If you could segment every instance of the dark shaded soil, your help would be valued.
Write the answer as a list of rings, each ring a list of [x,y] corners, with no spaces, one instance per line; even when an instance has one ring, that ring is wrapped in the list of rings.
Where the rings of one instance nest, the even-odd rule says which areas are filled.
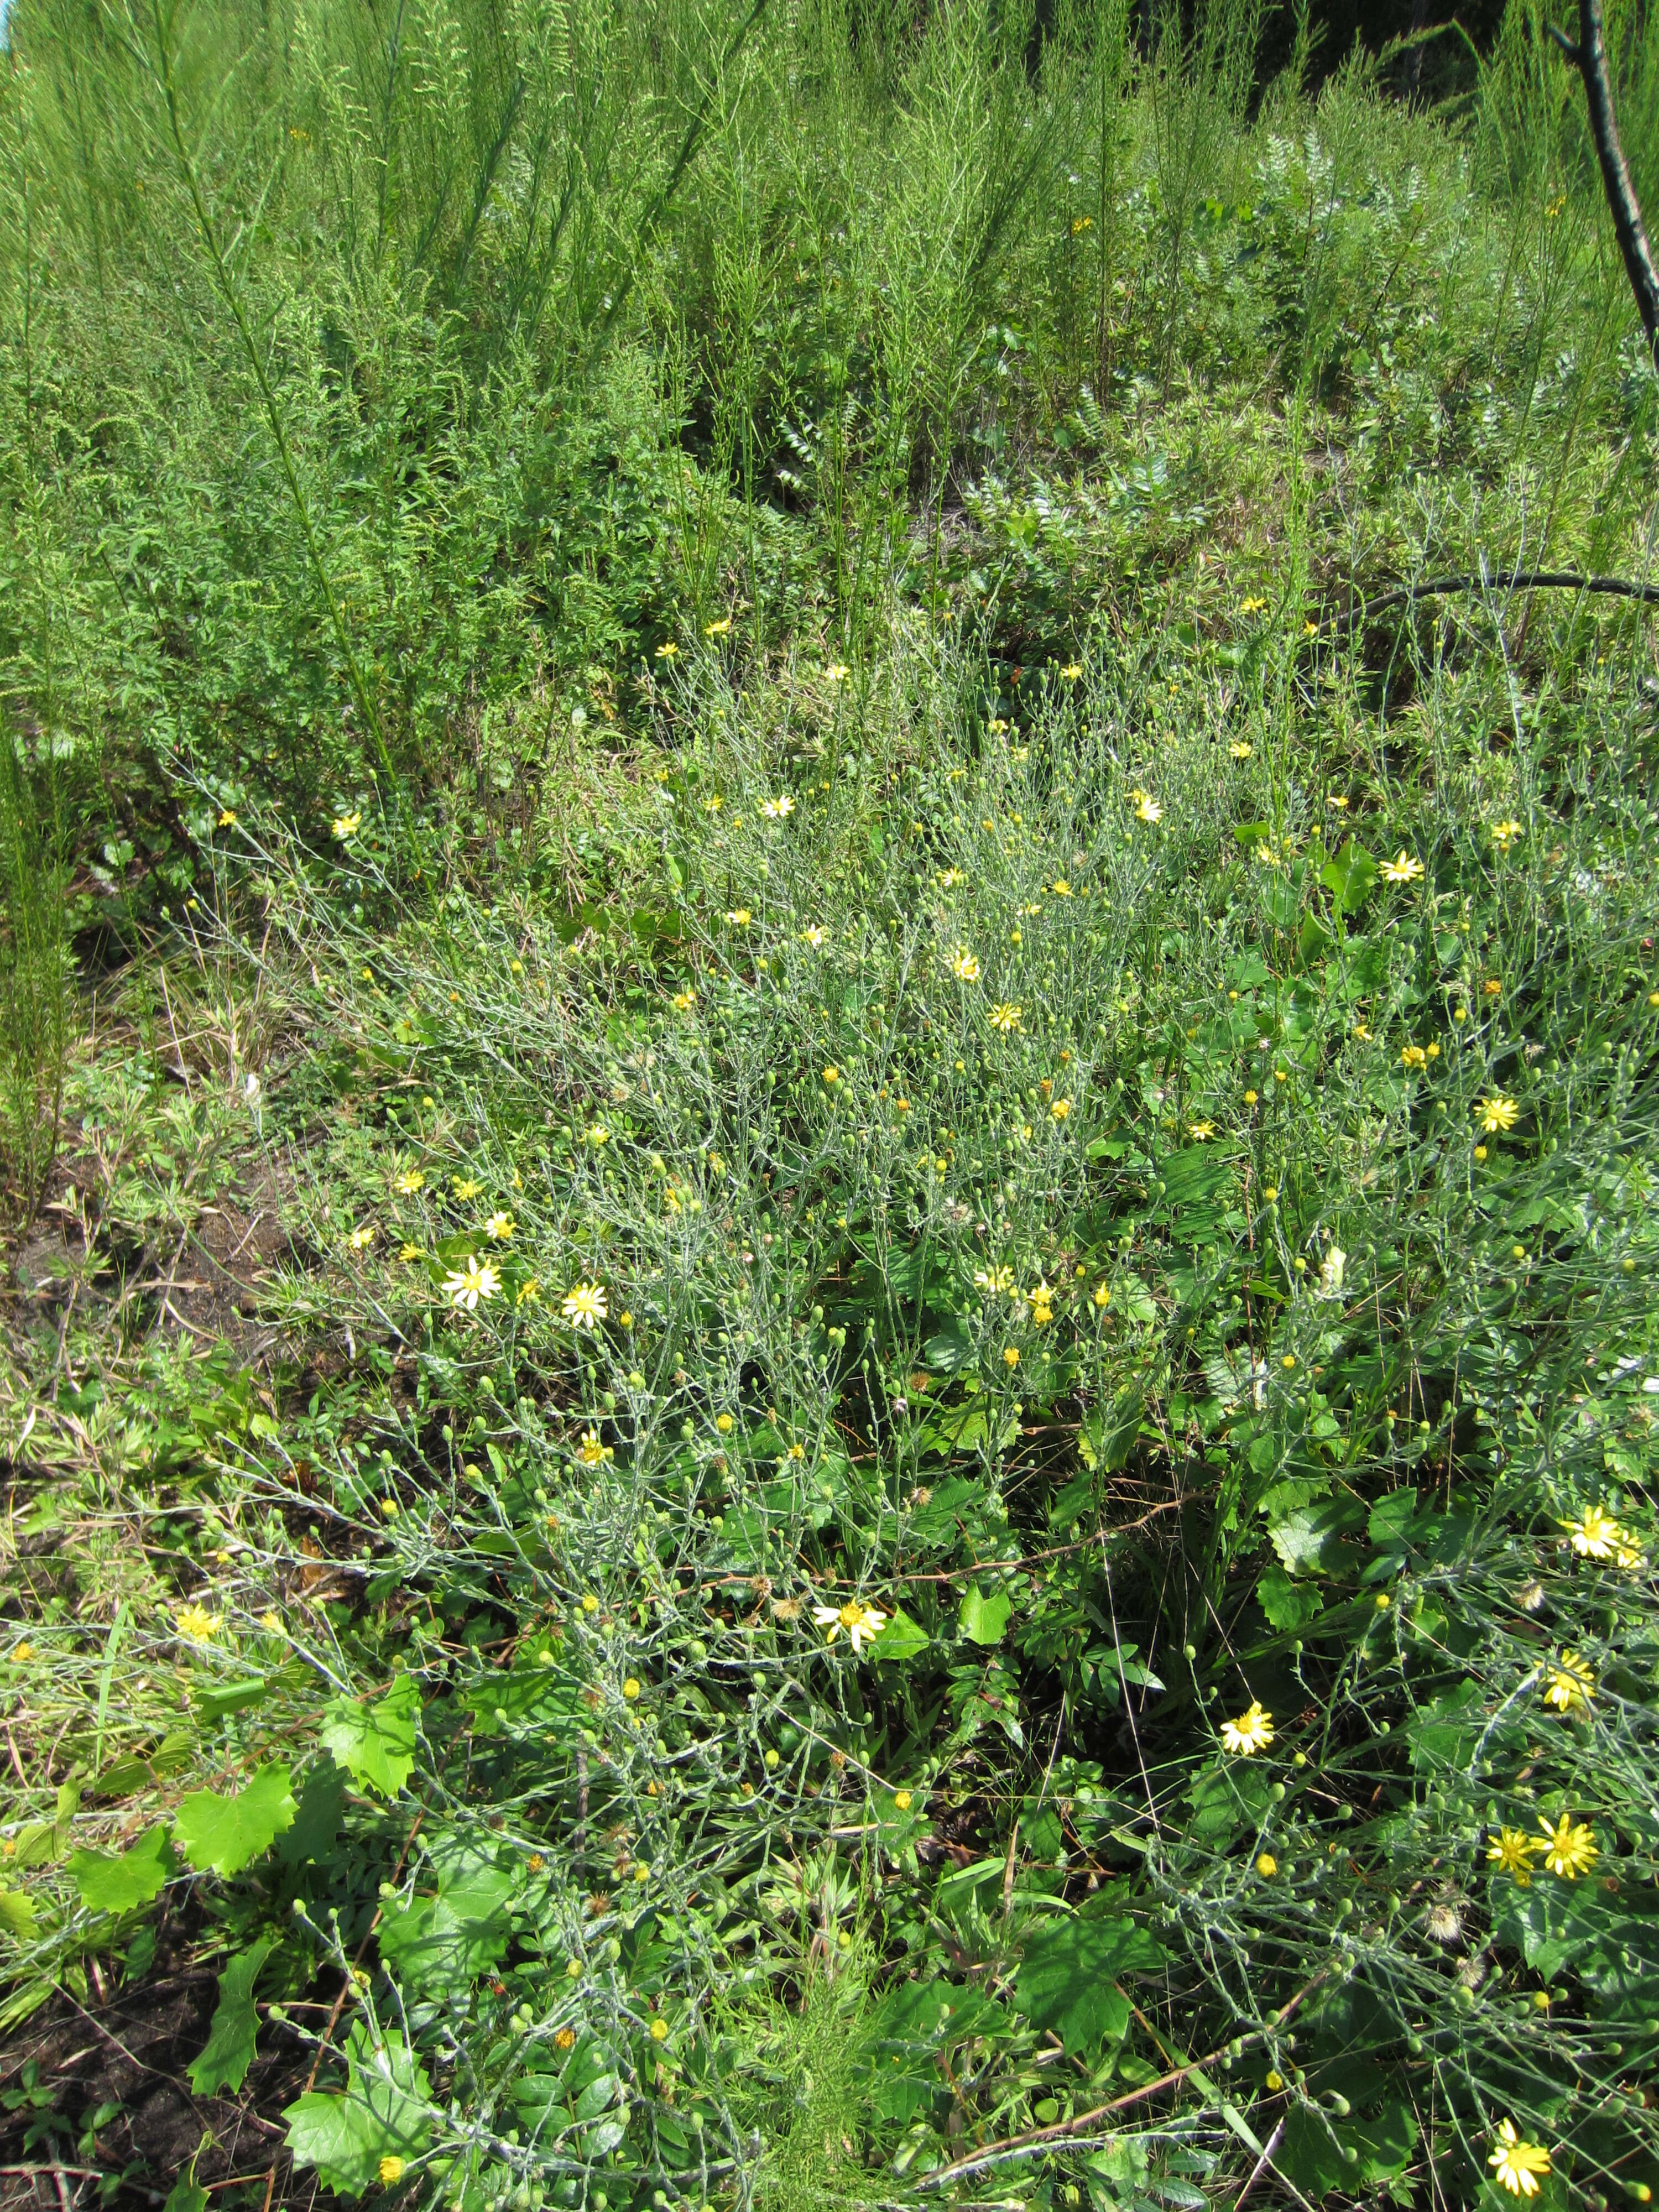
[[[17,2109],[0,2109],[0,2206],[6,2212],[74,2212],[99,2204],[134,2210],[160,2206],[195,2157],[195,2180],[222,2208],[309,2206],[316,2191],[311,2177],[295,2185],[278,2121],[271,2118],[303,2089],[310,2054],[297,2039],[264,2027],[259,2052],[238,2098],[195,2095],[187,2072],[205,2044],[217,1993],[214,1972],[159,1953],[152,1976],[118,1990],[101,1974],[82,2005],[62,1991],[0,2045],[0,2100]],[[49,2105],[19,2097],[27,2083],[50,2094]]]
[[[276,1333],[257,1322],[260,1285],[274,1262],[292,1250],[278,1218],[283,1192],[268,1165],[252,1169],[252,1181],[192,1211],[192,1227],[179,1234],[160,1230],[143,1244],[100,1233],[96,1191],[76,1183],[74,1160],[64,1167],[55,1197],[41,1210],[24,1245],[12,1255],[12,1295],[21,1302],[22,1326],[46,1345],[63,1334],[75,1305],[116,1308],[129,1335],[155,1326],[229,1346],[239,1364],[255,1365],[282,1350]],[[96,1249],[88,1254],[82,1224],[93,1220]]]

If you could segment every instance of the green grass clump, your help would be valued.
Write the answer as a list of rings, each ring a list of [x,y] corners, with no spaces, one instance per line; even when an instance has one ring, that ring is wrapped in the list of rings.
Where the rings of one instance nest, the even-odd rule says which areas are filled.
[[[470,2211],[844,2206],[1645,2202],[1659,2179],[1655,1998],[1656,927],[1652,611],[1642,599],[1505,588],[1519,568],[1644,574],[1656,412],[1576,112],[1522,9],[1448,113],[1405,112],[1362,55],[1312,88],[1316,26],[1265,85],[1254,9],[1028,17],[571,5],[507,13],[308,11],[16,18],[0,307],[31,349],[8,398],[4,950],[12,1188],[0,1707],[15,1795],[0,1823],[0,2015],[6,2157],[190,2208],[368,2196]],[[94,2094],[65,2053],[193,1973],[218,1989],[150,2069],[177,2097]],[[1454,569],[1489,585],[1365,613],[1368,597]],[[1632,21],[1620,99],[1650,100],[1652,36]]]

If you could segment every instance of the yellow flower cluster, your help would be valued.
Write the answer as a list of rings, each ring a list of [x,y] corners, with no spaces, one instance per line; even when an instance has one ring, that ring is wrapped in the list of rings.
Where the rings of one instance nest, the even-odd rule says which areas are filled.
[[[1571,1881],[1590,1871],[1600,1855],[1592,1827],[1564,1812],[1553,1829],[1547,1820],[1540,1820],[1539,1836],[1502,1826],[1488,1844],[1487,1862],[1512,1878],[1520,1887],[1529,1887],[1535,1857],[1557,1878]]]

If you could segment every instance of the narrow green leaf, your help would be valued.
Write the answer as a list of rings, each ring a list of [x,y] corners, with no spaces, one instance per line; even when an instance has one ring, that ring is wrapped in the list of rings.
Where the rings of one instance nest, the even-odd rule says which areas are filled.
[[[213,2094],[222,2087],[240,2090],[254,2056],[258,2019],[252,1992],[256,1978],[272,1947],[260,1941],[232,1960],[219,1978],[219,1996],[207,2044],[189,2070],[191,2087],[198,2094]]]

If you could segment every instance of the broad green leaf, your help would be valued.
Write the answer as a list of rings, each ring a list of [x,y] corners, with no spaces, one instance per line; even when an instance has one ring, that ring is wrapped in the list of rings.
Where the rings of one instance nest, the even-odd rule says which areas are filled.
[[[510,1668],[489,1671],[470,1700],[474,1735],[495,1735],[512,1725],[530,1726],[563,1740],[573,1738],[592,1717],[583,1698],[592,1690],[588,1680],[567,1662],[562,1646],[534,1636],[525,1639]]]
[[[1339,911],[1347,915],[1358,911],[1376,883],[1378,873],[1377,863],[1369,854],[1350,837],[1335,857],[1327,863],[1319,874],[1321,884],[1332,893]]]
[[[18,1890],[0,1890],[0,1924],[19,1942],[31,1942],[35,1933],[36,1901],[29,1893]]]
[[[378,2181],[380,2160],[392,2155],[410,2160],[422,2155],[428,2141],[428,2122],[424,2108],[430,2094],[428,2076],[406,2049],[402,2036],[393,2031],[377,2051],[372,2045],[367,2021],[355,2021],[347,2041],[348,2087],[344,2094],[307,2093],[285,2109],[289,2147],[296,2164],[315,2168],[323,2185],[337,2193],[362,2193]]]
[[[260,1941],[234,1958],[219,1978],[219,1996],[207,2044],[189,2070],[191,2087],[198,2095],[216,2094],[222,2087],[239,2091],[254,2057],[258,2018],[252,1994],[256,1978],[272,1947]]]
[[[411,1676],[400,1675],[385,1698],[372,1705],[349,1699],[335,1699],[328,1706],[319,1734],[337,1763],[347,1770],[356,1783],[388,1797],[401,1790],[412,1771],[420,1707],[419,1686]]]
[[[927,1648],[929,1639],[925,1632],[903,1609],[896,1606],[891,1610],[882,1629],[872,1644],[872,1653],[876,1659],[903,1663]]]
[[[576,2100],[574,2107],[574,2116],[580,2121],[586,2121],[596,2118],[608,2108],[615,2100],[618,2086],[618,2076],[605,2072],[586,2085]]]
[[[175,1857],[165,1831],[158,1826],[149,1830],[122,1854],[106,1854],[89,1849],[77,1850],[70,1859],[69,1872],[79,1888],[82,1903],[88,1910],[117,1913],[146,1905],[155,1897],[173,1869]]]
[[[1104,2041],[1120,2042],[1131,2019],[1131,2003],[1115,1985],[1116,1978],[1127,1972],[1156,1968],[1163,1960],[1162,1948],[1150,1935],[1126,1916],[1104,1919],[1065,1922],[1043,1930],[1028,1943],[1016,1983],[1016,2000],[1035,2026],[1059,2033],[1069,2055],[1092,2055]]]
[[[1298,1630],[1322,1609],[1324,1601],[1318,1589],[1310,1583],[1295,1583],[1281,1566],[1276,1563],[1267,1567],[1259,1578],[1256,1595],[1270,1626],[1285,1634]]]
[[[1298,907],[1298,895],[1295,884],[1276,875],[1267,875],[1259,883],[1259,896],[1262,908],[1268,921],[1278,928],[1289,928],[1295,921]]]
[[[1005,1590],[994,1590],[988,1598],[981,1595],[975,1585],[970,1584],[963,1600],[959,1617],[960,1632],[975,1643],[987,1647],[999,1644],[1004,1636],[1012,1611],[1012,1601]]]
[[[1194,1842],[1213,1850],[1224,1850],[1236,1835],[1255,1828],[1271,1801],[1272,1771],[1258,1763],[1231,1759],[1203,1771],[1182,1795],[1193,1809],[1188,1831]]]
[[[277,1847],[280,1862],[289,1868],[328,1857],[340,1826],[346,1777],[326,1753],[307,1769],[299,1799],[296,1817],[291,1827],[281,1838]]]
[[[1372,2117],[1330,2121],[1303,2103],[1292,2105],[1287,2115],[1281,2157],[1285,2174],[1314,2201],[1337,2192],[1344,2203],[1352,2203],[1355,2190],[1370,2188],[1398,2173],[1409,2160],[1418,2140],[1418,2124],[1409,2107],[1402,2102],[1389,2101]]]
[[[210,2199],[207,2190],[194,2180],[193,2170],[179,2175],[162,2209],[162,2212],[206,2212]]]
[[[1486,1726],[1480,1686],[1470,1678],[1439,1694],[1406,1725],[1413,1765],[1420,1771],[1463,1768],[1471,1757]]]
[[[209,1790],[192,1793],[181,1801],[175,1820],[174,1835],[192,1866],[228,1876],[235,1874],[269,1848],[277,1834],[291,1826],[295,1811],[288,1765],[278,1764],[259,1767],[242,1792],[230,1798]]]
[[[1298,938],[1298,954],[1303,965],[1311,967],[1329,951],[1336,941],[1314,913],[1310,911],[1304,915]]]
[[[1269,1516],[1271,1540],[1282,1565],[1294,1577],[1330,1571],[1344,1561],[1341,1538],[1356,1531],[1364,1520],[1363,1510],[1350,1498],[1338,1498],[1286,1507],[1271,1490],[1261,1501]]]
[[[511,1874],[478,1852],[465,1851],[439,1865],[437,1894],[417,1898],[386,1913],[378,1936],[382,1958],[388,1968],[411,1988],[445,1997],[464,1994],[480,1973],[500,1960],[511,1935],[508,1909],[514,1886]]]

